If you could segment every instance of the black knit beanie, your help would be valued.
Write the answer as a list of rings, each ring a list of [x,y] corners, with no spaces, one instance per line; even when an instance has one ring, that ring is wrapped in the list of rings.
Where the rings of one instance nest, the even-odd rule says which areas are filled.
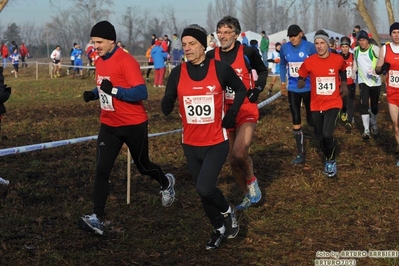
[[[189,36],[193,37],[199,41],[206,50],[207,44],[207,34],[206,30],[197,24],[192,24],[184,28],[182,35],[181,33],[181,39],[185,36]]]
[[[91,31],[90,36],[91,37],[97,37],[109,40],[111,40],[115,41],[116,39],[116,34],[114,26],[109,22],[107,21],[101,21],[94,25]]]
[[[392,34],[392,31],[395,30],[399,30],[399,22],[394,22],[390,27],[390,34]]]

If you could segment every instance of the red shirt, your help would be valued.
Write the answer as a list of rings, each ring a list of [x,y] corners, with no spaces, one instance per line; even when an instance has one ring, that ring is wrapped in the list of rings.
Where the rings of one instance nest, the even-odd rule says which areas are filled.
[[[23,57],[27,55],[28,53],[28,51],[25,45],[21,44],[20,47],[20,55]]]
[[[190,78],[187,69],[187,63],[182,63],[181,68],[180,77],[177,88],[179,104],[179,112],[181,116],[183,127],[182,143],[194,146],[209,146],[218,144],[228,139],[227,132],[221,125],[224,114],[224,91],[217,77],[215,66],[215,60],[211,60],[206,78],[200,81],[195,81]]]
[[[306,78],[310,74],[311,88],[311,98],[310,107],[311,111],[325,111],[334,108],[342,109],[342,99],[340,93],[340,80],[339,71],[346,71],[347,65],[342,57],[338,54],[330,53],[327,58],[320,58],[317,53],[305,59],[298,72],[299,76]]]
[[[387,97],[387,101],[392,104],[399,105],[399,54],[397,54],[393,52],[391,47],[392,43],[390,43],[386,45],[386,51],[384,61],[385,62],[390,64],[390,67],[388,72],[386,76],[386,85]]]
[[[99,96],[101,107],[100,122],[109,126],[114,126],[114,127],[140,124],[148,120],[146,111],[143,105],[142,101],[130,102],[122,101],[104,93],[99,89],[104,78],[110,80],[114,87],[122,87],[117,89],[130,88],[145,83],[141,72],[139,63],[135,60],[133,56],[125,52],[121,49],[117,49],[112,56],[106,60],[103,60],[100,56],[96,61],[96,81],[99,92]]]
[[[6,45],[3,45],[1,48],[1,52],[2,58],[7,58],[8,56],[8,49]]]

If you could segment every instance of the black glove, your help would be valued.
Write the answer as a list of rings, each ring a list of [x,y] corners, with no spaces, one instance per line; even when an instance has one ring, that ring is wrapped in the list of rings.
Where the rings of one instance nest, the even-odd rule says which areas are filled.
[[[100,87],[101,90],[110,95],[111,95],[111,92],[113,88],[113,84],[107,79],[103,79],[103,80]]]
[[[306,83],[305,79],[302,77],[300,77],[298,78],[297,87],[301,89],[305,87]]]
[[[8,87],[5,83],[4,85],[4,90],[8,92],[10,95],[11,93],[11,87]]]
[[[247,96],[250,102],[253,103],[257,102],[260,92],[261,91],[257,88],[253,88],[255,89],[249,89],[247,92]]]
[[[234,110],[229,109],[226,113],[222,121],[222,127],[227,129],[230,128],[234,128],[236,124],[236,120],[237,112],[233,111]]]
[[[83,98],[85,102],[90,102],[88,101],[94,100],[95,96],[95,94],[91,91],[85,91],[83,94]]]

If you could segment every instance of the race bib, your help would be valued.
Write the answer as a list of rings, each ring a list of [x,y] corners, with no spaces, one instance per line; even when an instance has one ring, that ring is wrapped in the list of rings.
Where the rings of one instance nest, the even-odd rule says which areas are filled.
[[[388,85],[391,87],[395,88],[399,88],[399,71],[395,70],[389,70],[389,81]]]
[[[316,94],[321,95],[332,95],[336,89],[335,77],[317,77],[316,80]]]
[[[289,73],[291,77],[299,77],[298,71],[300,67],[302,64],[302,62],[290,62],[289,65]]]
[[[108,111],[115,111],[114,107],[113,106],[113,97],[110,95],[105,93],[100,89],[98,89],[99,93],[99,97],[101,109]]]
[[[347,78],[351,78],[352,76],[352,68],[353,67],[349,66],[346,68],[346,72]]]
[[[232,89],[231,87],[226,87],[225,98],[227,100],[234,100],[235,94],[235,93]]]
[[[186,116],[186,120],[188,124],[206,124],[213,123],[215,120],[214,99],[214,95],[199,95],[197,96],[183,96],[184,109]]]

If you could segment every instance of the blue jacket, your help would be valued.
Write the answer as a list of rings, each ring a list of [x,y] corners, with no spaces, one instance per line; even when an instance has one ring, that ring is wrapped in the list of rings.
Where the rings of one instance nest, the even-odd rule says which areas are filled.
[[[164,68],[165,66],[165,61],[167,58],[167,53],[163,51],[162,47],[158,45],[156,45],[152,48],[151,52],[151,56],[153,60],[155,70],[156,69]]]

